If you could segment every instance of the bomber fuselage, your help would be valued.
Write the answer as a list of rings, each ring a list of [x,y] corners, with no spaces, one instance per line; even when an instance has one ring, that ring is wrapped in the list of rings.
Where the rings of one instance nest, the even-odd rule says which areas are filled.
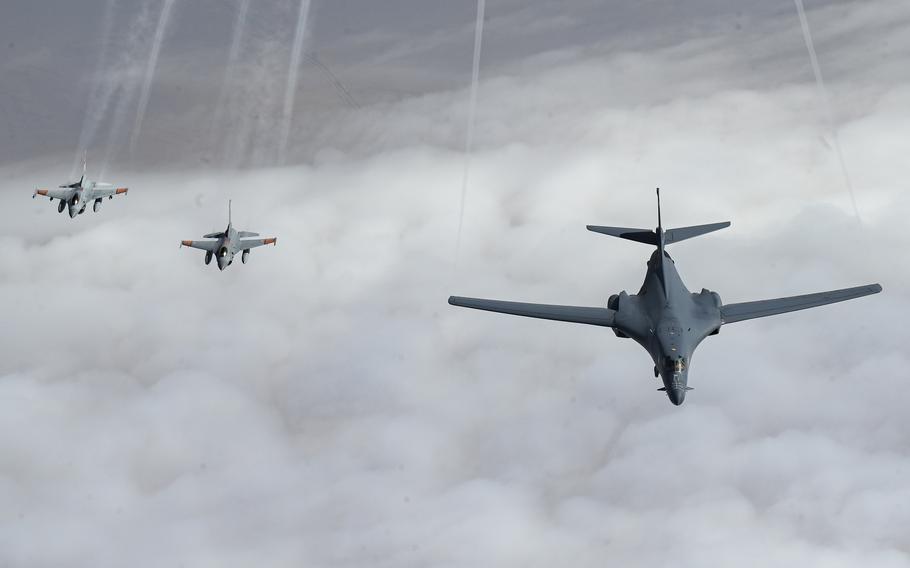
[[[647,272],[640,291],[634,295],[628,295],[625,291],[611,298],[610,308],[616,310],[614,328],[619,336],[632,338],[649,352],[655,364],[655,374],[660,376],[670,401],[675,405],[683,404],[688,386],[688,372],[694,350],[705,338],[718,330],[721,325],[721,303],[718,295],[705,289],[698,293],[691,293],[682,281],[669,254],[663,252],[664,257],[661,262],[661,252],[658,248],[647,263]]]

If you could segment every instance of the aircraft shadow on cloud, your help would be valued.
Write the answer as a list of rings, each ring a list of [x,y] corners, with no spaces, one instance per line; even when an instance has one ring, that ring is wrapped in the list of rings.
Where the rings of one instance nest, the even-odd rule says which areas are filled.
[[[681,405],[688,390],[688,373],[694,349],[707,337],[718,333],[722,325],[816,307],[879,293],[882,289],[879,283],[806,295],[742,303],[723,304],[718,293],[704,289],[699,293],[691,293],[684,285],[669,254],[665,250],[665,246],[728,227],[730,222],[719,223],[663,230],[660,216],[660,193],[658,188],[658,225],[656,230],[599,226],[586,226],[591,231],[655,246],[655,250],[648,262],[644,282],[638,293],[631,295],[624,291],[610,296],[606,308],[535,304],[451,296],[448,301],[450,305],[521,316],[610,327],[619,338],[631,338],[647,350],[653,359],[655,377],[661,376],[664,387],[657,390],[665,391],[673,405]]]
[[[207,234],[202,238],[214,240],[181,240],[181,247],[186,246],[206,251],[204,264],[209,265],[214,255],[218,268],[222,271],[232,264],[234,256],[242,250],[242,263],[246,264],[250,253],[250,249],[268,244],[277,245],[277,238],[250,238],[259,237],[258,233],[237,230],[232,226],[231,217],[231,203],[229,200],[229,222],[224,232]]]

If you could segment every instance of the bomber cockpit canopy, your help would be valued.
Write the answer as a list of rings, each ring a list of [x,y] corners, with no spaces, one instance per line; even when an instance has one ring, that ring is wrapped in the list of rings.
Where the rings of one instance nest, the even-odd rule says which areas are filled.
[[[664,366],[666,370],[671,371],[674,373],[684,373],[687,367],[686,359],[683,357],[673,358],[675,357],[668,356],[665,360]]]

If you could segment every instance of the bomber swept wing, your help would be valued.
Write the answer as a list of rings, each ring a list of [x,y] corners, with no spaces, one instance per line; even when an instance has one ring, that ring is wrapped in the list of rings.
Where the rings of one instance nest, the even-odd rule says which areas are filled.
[[[721,309],[722,324],[727,324],[812,308],[853,299],[881,292],[883,288],[878,284],[874,284],[824,292],[774,299],[741,303],[726,304]]]
[[[451,296],[447,302],[452,305],[488,311],[528,317],[609,327],[613,327],[615,312],[611,309],[593,307],[583,307],[556,305],[527,303]]]

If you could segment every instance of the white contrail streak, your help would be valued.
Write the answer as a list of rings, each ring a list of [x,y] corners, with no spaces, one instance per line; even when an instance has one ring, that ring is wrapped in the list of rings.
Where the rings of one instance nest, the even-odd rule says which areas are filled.
[[[220,123],[221,123],[227,102],[227,97],[233,83],[234,70],[240,57],[240,52],[244,30],[246,26],[246,22],[251,0],[240,0],[238,4],[237,13],[223,79],[221,88],[214,111],[211,132],[213,139],[217,128]]]
[[[152,83],[154,78],[158,58],[166,27],[169,20],[170,13],[175,0],[164,0],[162,9],[155,34],[152,49],[149,57],[138,107],[130,143],[130,151],[132,155],[141,131],[142,124],[147,107]]]
[[[279,151],[279,164],[283,165],[286,161],[288,144],[296,94],[299,70],[304,40],[306,33],[307,22],[310,6],[310,0],[301,0],[292,50],[283,108],[282,121],[282,128]]]
[[[479,81],[479,72],[482,44],[486,0],[478,0],[477,9],[477,16],[475,26],[474,47],[472,73],[472,80],[470,94],[468,122],[465,145],[465,159],[460,198],[459,218],[457,231],[454,263],[457,267],[460,250],[471,161],[471,157],[473,145]]]
[[[831,109],[828,93],[825,85],[804,7],[803,0],[794,0],[799,17],[803,35],[809,55],[819,94],[824,109],[825,115],[832,138],[834,148],[846,186],[848,190],[856,220],[861,220],[852,183],[838,138],[836,126]]]
[[[113,113],[110,126],[104,157],[101,168],[100,178],[103,180],[108,167],[118,147],[118,139],[127,115],[128,105],[134,97],[135,87],[125,84],[120,87],[119,99]]]
[[[240,0],[238,7],[238,11],[233,32],[231,45],[230,47],[227,68],[225,74],[226,78],[230,77],[233,67],[236,63],[239,57],[242,37],[246,22],[251,0]]]
[[[113,23],[113,13],[116,0],[107,0],[103,13],[100,33],[102,42],[99,57],[94,74],[86,112],[84,119],[70,176],[72,179],[86,150],[91,143],[105,114],[115,87],[112,82],[104,80]]]

